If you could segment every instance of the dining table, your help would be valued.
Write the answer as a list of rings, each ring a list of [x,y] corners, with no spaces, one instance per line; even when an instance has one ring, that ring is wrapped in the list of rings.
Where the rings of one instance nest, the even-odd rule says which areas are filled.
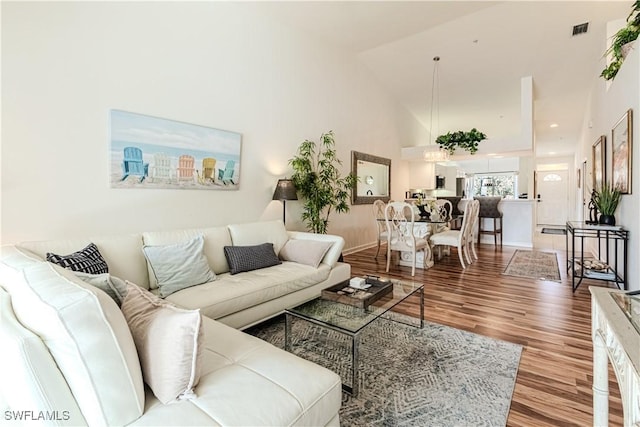
[[[416,259],[416,268],[420,268],[427,269],[433,267],[434,264],[433,249],[429,239],[431,235],[445,229],[445,227],[453,229],[458,228],[462,221],[463,215],[453,215],[451,219],[444,219],[439,217],[433,218],[430,216],[420,216],[417,212],[414,216],[413,228],[412,230],[414,237],[418,238],[425,239],[428,243],[423,250],[417,251],[415,255]],[[412,267],[413,263],[412,257],[413,253],[410,251],[400,251],[399,264],[405,266]],[[379,221],[385,221],[383,218]]]

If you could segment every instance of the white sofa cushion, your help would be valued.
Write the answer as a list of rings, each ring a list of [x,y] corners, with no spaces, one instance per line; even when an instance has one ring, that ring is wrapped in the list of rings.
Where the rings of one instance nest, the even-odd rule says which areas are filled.
[[[139,354],[144,380],[162,403],[166,404],[178,399],[194,397],[193,389],[200,379],[203,332],[201,325],[202,320],[199,310],[185,310],[168,303],[134,284],[127,282],[128,292],[122,305],[122,310],[133,336]]]
[[[179,290],[215,280],[215,274],[211,271],[207,259],[203,254],[204,238],[201,234],[186,241],[169,245],[144,245],[143,251],[159,289],[160,296],[165,297]]]
[[[326,265],[321,265],[318,269],[305,265],[292,262],[285,262],[275,266],[234,275],[227,273],[218,276],[216,281],[182,290],[170,295],[166,299],[184,308],[200,308],[203,316],[215,319],[240,311],[312,286],[324,280],[329,276],[330,268]]]
[[[0,415],[3,421],[9,425],[33,424],[31,419],[19,421],[20,416],[27,416],[26,411],[33,411],[33,417],[38,418],[42,412],[56,419],[50,425],[84,425],[86,422],[63,376],[45,345],[39,337],[21,325],[14,316],[9,294],[0,287],[0,345],[2,361],[0,365],[0,394],[8,404],[11,412],[4,412]]]
[[[228,226],[229,232],[234,246],[247,246],[256,245],[264,243],[273,243],[274,247],[274,252],[277,254],[288,240],[289,236],[282,220],[275,220],[273,221],[268,221],[240,224],[233,224]]]
[[[336,417],[341,404],[341,382],[338,375],[320,366],[277,348],[261,340],[204,317],[205,338],[203,368],[201,379],[195,390],[197,395],[195,399],[179,401],[170,405],[163,405],[148,393],[145,414],[131,425],[137,426],[184,425],[187,419],[189,425],[226,426],[325,426]]]
[[[142,250],[143,243],[141,234],[132,234],[128,235],[93,237],[89,239],[79,239],[23,242],[17,245],[34,253],[45,260],[47,252],[51,252],[65,254],[73,252],[85,247],[90,243],[94,243],[109,266],[109,273],[121,278],[132,281],[145,288],[149,289],[149,282],[146,263]]]
[[[206,228],[167,231],[147,232],[143,233],[144,245],[150,245],[154,246],[175,244],[186,241],[200,235],[204,236],[204,253],[210,267],[215,274],[221,274],[229,271],[229,267],[222,248],[232,244],[230,236],[226,226]],[[151,289],[157,289],[158,286],[150,266],[148,266],[149,283]],[[138,283],[133,280],[129,279],[133,282]]]
[[[66,380],[87,422],[91,425],[121,425],[130,423],[141,415],[144,407],[144,389],[140,367],[135,346],[124,317],[113,300],[102,291],[78,279],[71,271],[47,262],[40,262],[20,270],[17,264],[9,265],[11,258],[3,258],[0,264],[0,275],[3,279],[3,285],[10,293],[15,314],[21,323],[41,337]],[[5,282],[6,276],[12,276]]]

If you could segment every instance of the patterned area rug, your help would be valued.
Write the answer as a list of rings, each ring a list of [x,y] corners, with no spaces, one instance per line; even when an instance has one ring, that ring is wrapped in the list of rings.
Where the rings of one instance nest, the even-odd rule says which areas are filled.
[[[522,349],[519,345],[497,340],[449,327],[427,322],[423,329],[379,318],[362,332],[359,350],[359,394],[355,398],[344,393],[340,412],[341,426],[504,426],[506,423]],[[350,340],[343,335],[296,319],[292,325],[293,353],[340,373],[343,382],[351,384]],[[284,348],[284,317],[280,317],[244,331],[270,342],[280,348]],[[415,324],[416,320],[397,315],[400,320]]]
[[[531,278],[535,279],[548,280],[560,282],[561,278],[556,254],[552,252],[547,252],[527,250],[516,250],[503,274],[506,275]]]

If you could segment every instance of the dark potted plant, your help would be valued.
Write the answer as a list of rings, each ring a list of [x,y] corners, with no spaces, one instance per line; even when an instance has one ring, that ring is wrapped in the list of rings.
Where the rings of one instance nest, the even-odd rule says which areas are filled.
[[[605,183],[594,193],[594,203],[599,212],[600,212],[599,223],[603,225],[608,225],[615,226],[615,219],[614,215],[620,200],[621,194],[620,190],[611,186],[607,183]]]
[[[357,183],[357,177],[352,174],[342,177],[338,168],[342,163],[336,156],[335,144],[333,130],[321,135],[318,147],[314,141],[306,140],[299,146],[296,156],[289,160],[294,172],[291,178],[294,183],[299,194],[304,201],[302,218],[308,229],[315,233],[326,234],[330,214],[334,210],[339,213],[348,212],[350,208],[347,202],[348,196]]]
[[[629,44],[635,41],[640,34],[640,0],[635,2],[633,7],[627,19],[627,25],[621,29],[613,36],[611,46],[605,52],[605,56],[611,54],[612,58],[610,63],[602,72],[600,76],[607,80],[615,78],[625,58],[629,48]]]
[[[487,138],[485,134],[479,131],[475,128],[472,128],[469,132],[461,131],[451,132],[437,137],[436,142],[442,148],[448,151],[452,156],[457,148],[461,148],[471,153],[469,154],[475,154],[478,149],[478,143]]]

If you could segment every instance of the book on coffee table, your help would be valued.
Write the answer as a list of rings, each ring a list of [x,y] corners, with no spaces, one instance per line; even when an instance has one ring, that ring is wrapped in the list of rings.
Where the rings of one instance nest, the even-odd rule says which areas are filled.
[[[365,278],[365,283],[372,285],[365,290],[361,289],[357,289],[350,286],[350,279],[325,289],[321,293],[321,298],[365,309],[371,304],[393,291],[393,282],[386,280],[381,280],[376,277],[370,276]]]

